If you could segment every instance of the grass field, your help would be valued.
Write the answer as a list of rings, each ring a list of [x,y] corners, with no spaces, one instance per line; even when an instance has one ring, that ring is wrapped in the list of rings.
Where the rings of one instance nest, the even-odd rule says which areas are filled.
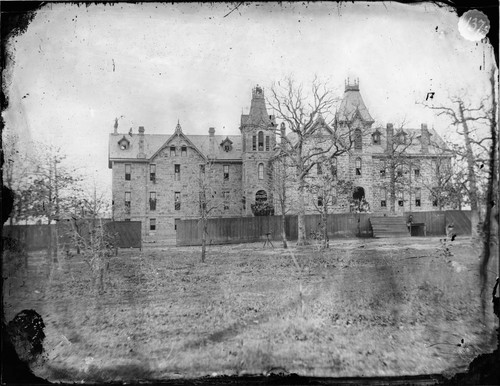
[[[489,297],[485,316],[482,315],[479,295],[478,250],[471,248],[470,238],[459,238],[449,248],[451,253],[446,253],[438,238],[407,238],[403,239],[372,239],[332,240],[330,249],[322,253],[312,246],[284,250],[277,247],[264,249],[260,243],[210,247],[205,264],[199,263],[200,247],[147,248],[143,250],[122,250],[111,260],[104,296],[91,292],[89,271],[78,255],[65,260],[49,282],[44,278],[43,253],[30,255],[28,270],[21,269],[11,261],[3,268],[9,275],[4,284],[5,320],[10,321],[21,309],[33,309],[41,314],[46,324],[45,359],[33,366],[35,374],[53,381],[99,381],[193,377],[208,375],[262,373],[277,367],[302,375],[331,377],[401,375],[440,373],[448,375],[465,370],[468,363],[478,354],[492,351],[496,345],[496,325]],[[498,258],[490,266],[489,296],[494,281]]]

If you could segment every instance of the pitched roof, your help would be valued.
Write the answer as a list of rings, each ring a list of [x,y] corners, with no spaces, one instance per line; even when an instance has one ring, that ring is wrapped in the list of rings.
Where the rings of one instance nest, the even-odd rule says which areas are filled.
[[[354,85],[347,85],[345,91],[344,96],[342,100],[338,111],[336,117],[339,122],[351,121],[355,116],[358,112],[360,119],[366,122],[374,122],[364,102],[359,90],[359,84]]]
[[[215,160],[228,160],[241,159],[242,155],[242,143],[241,136],[214,135],[214,154],[210,155],[210,139],[209,135],[189,135],[182,133],[195,147],[202,154],[207,157],[215,156]],[[135,134],[131,135],[127,134],[110,134],[109,139],[109,160],[129,160],[138,158],[139,150],[139,135]],[[150,159],[156,152],[162,148],[174,134],[144,134],[144,151],[146,160]],[[229,152],[225,152],[220,145],[228,137],[232,142],[232,150]],[[125,137],[130,143],[128,149],[122,150],[119,146],[119,141]]]

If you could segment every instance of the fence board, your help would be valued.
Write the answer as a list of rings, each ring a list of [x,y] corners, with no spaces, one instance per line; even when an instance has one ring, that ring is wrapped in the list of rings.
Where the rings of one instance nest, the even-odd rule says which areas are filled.
[[[271,240],[281,240],[281,216],[257,216],[259,217],[221,218],[208,220],[208,231],[207,242],[214,244],[220,244],[264,241],[269,231]],[[432,236],[440,236],[445,234],[445,227],[448,222],[454,222],[456,234],[470,234],[470,213],[466,211],[452,211],[407,212],[403,214],[406,219],[411,213],[414,222],[426,223],[427,235]],[[372,237],[372,231],[369,219],[375,214],[363,213],[345,213],[343,214],[329,214],[327,220],[327,230],[329,238],[356,237]],[[179,220],[177,230],[177,246],[201,245],[201,229],[198,225],[198,220]],[[298,220],[296,215],[286,215],[285,220],[285,231],[287,240],[298,240]],[[309,236],[312,231],[320,230],[321,215],[305,215],[306,236]]]
[[[42,250],[48,248],[49,234],[49,224],[43,224],[41,225],[17,225],[11,226],[7,225],[3,227],[3,233],[1,237],[14,239],[21,243],[28,251]],[[116,243],[119,248],[142,248],[141,221],[117,221],[113,222],[107,219],[101,221],[104,226],[111,229],[117,234]],[[72,245],[71,235],[72,231],[72,225],[67,221],[56,224],[51,224],[53,241],[53,246],[55,243],[56,231],[58,238],[59,244],[62,249]],[[84,221],[79,221],[82,235],[86,233],[85,229],[88,229],[88,222]]]

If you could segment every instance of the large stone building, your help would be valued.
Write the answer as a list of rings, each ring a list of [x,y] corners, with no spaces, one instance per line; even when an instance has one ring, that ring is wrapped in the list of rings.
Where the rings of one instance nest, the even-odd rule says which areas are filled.
[[[146,134],[144,127],[139,127],[138,133],[117,133],[117,123],[114,131],[109,138],[109,166],[112,170],[113,219],[141,221],[143,225],[143,234],[146,240],[175,238],[176,219],[198,218],[200,209],[200,190],[210,188],[206,196],[212,200],[212,216],[232,217],[237,216],[252,216],[252,203],[273,199],[272,173],[268,173],[269,163],[276,151],[276,132],[277,124],[274,116],[268,114],[262,88],[258,86],[253,89],[249,114],[241,116],[240,130],[241,134],[236,136],[216,135],[214,128],[208,128],[208,135],[186,135],[178,122],[173,134]],[[338,158],[336,167],[339,178],[350,180],[355,188],[351,196],[358,198],[364,197],[374,212],[387,212],[389,208],[389,193],[382,188],[381,181],[385,179],[389,144],[394,142],[404,146],[407,157],[411,161],[405,169],[398,170],[399,174],[406,174],[412,182],[406,191],[398,192],[396,207],[397,211],[437,209],[436,202],[428,193],[433,175],[432,162],[442,157],[434,144],[443,145],[442,141],[434,130],[423,124],[420,129],[404,129],[394,131],[393,124],[387,124],[387,129],[373,128],[374,122],[361,96],[358,83],[348,83],[336,119],[339,126],[354,132],[356,136],[352,149]],[[349,196],[338,200],[329,212],[343,212],[351,210]],[[319,197],[308,195],[305,208],[312,214],[317,207]],[[331,129],[323,123],[324,135],[330,135]],[[292,191],[289,206],[294,209],[294,195]],[[311,178],[320,170],[314,169]]]

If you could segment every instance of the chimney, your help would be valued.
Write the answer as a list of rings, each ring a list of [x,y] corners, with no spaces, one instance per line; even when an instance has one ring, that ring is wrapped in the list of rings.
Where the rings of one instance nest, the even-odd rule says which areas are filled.
[[[214,137],[215,133],[215,129],[214,127],[210,127],[209,130],[209,151],[210,155],[214,156],[215,144],[215,139]]]
[[[429,149],[430,141],[430,134],[428,130],[427,124],[423,123],[421,125],[421,152],[424,153],[428,153]]]
[[[118,126],[118,118],[115,118],[114,129],[114,133],[112,134],[116,135],[119,133],[117,132]]]
[[[284,122],[282,122],[280,126],[280,138],[281,136],[280,140],[282,144],[284,141],[283,137],[284,139],[286,135],[286,127]]]
[[[386,135],[387,143],[387,149],[388,151],[392,150],[392,145],[393,141],[394,131],[393,124],[391,123],[387,123]]]
[[[146,158],[144,150],[144,134],[145,130],[143,126],[139,126],[139,152],[137,158]]]

